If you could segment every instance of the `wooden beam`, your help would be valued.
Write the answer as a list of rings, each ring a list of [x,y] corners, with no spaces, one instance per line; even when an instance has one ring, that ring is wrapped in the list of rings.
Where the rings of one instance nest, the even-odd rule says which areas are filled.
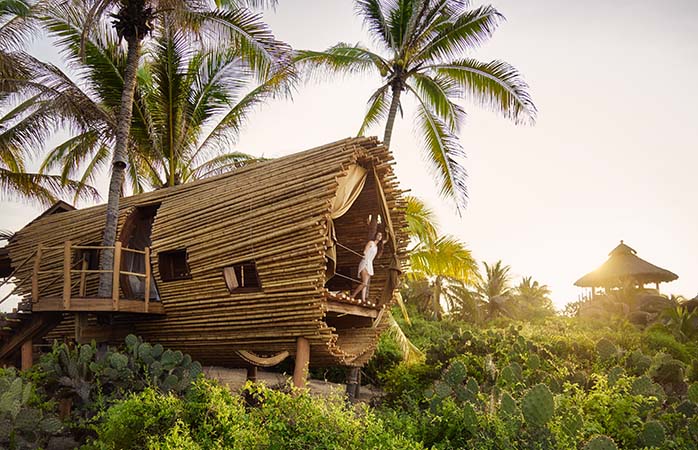
[[[24,323],[18,328],[14,332],[7,340],[4,340],[0,346],[0,360],[5,360],[21,346],[25,341],[43,337],[49,331],[57,325],[62,319],[62,314],[34,314],[33,312],[31,317],[26,319],[26,323]]]
[[[87,326],[88,322],[88,317],[87,313],[79,313],[75,315],[75,338],[76,342],[81,343],[83,342],[83,337],[84,331]]]
[[[83,256],[81,267],[80,279],[79,290],[79,297],[86,297],[86,280],[87,274],[86,270],[88,270],[88,262],[84,255]]]
[[[289,351],[284,351],[280,352],[275,355],[268,357],[262,357],[255,354],[251,352],[244,350],[239,350],[237,353],[246,361],[255,366],[266,367],[271,367],[276,365],[280,363],[286,359],[289,355]]]
[[[293,377],[293,383],[296,388],[304,388],[306,384],[310,357],[310,350],[309,341],[303,337],[298,337],[296,341],[296,348],[295,363]]]
[[[364,317],[377,318],[379,311],[373,308],[363,307],[361,306],[331,301],[327,301],[327,311],[339,314],[346,314]]]
[[[252,365],[247,367],[247,381],[252,381],[250,382],[256,383],[257,381],[257,366]]]
[[[30,369],[33,365],[33,340],[29,337],[21,346],[21,370],[24,371]]]
[[[71,299],[71,304],[69,309],[65,309],[61,298],[55,297],[45,297],[33,306],[33,312],[117,312],[113,310],[113,300],[108,298],[92,297],[79,298],[77,297]],[[119,303],[119,308],[118,312],[134,313],[146,313],[143,300],[121,299]],[[161,302],[152,302],[149,307],[148,314],[164,314],[165,311]]]

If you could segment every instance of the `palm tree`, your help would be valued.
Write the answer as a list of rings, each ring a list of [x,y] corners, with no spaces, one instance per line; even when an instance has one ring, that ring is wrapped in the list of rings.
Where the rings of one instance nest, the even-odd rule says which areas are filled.
[[[244,8],[245,5],[258,6],[265,4],[274,4],[275,0],[217,0],[215,6],[204,1],[136,0],[85,0],[70,2],[48,0],[50,7],[46,10],[57,12],[65,17],[73,17],[80,25],[81,42],[78,48],[80,55],[84,55],[89,35],[104,32],[107,17],[114,17],[113,27],[119,39],[127,42],[123,73],[115,73],[120,79],[120,100],[112,119],[114,126],[112,162],[105,226],[102,245],[110,248],[115,242],[119,200],[127,168],[132,112],[136,89],[138,67],[143,53],[145,39],[156,27],[157,22],[164,29],[181,29],[190,31],[191,41],[200,41],[207,45],[212,42],[227,46],[247,62],[251,70],[257,74],[266,75],[285,47],[276,41],[266,25],[261,21],[259,16]],[[111,278],[105,271],[100,278],[99,296],[109,296],[111,291]],[[107,270],[113,266],[113,252],[103,251],[100,258],[100,269]],[[78,122],[82,135],[92,129]],[[34,85],[36,91],[45,93],[46,89]],[[95,135],[83,139],[95,139]]]
[[[450,306],[454,305],[452,291],[449,287],[451,283],[473,283],[477,277],[477,265],[470,252],[461,241],[451,236],[437,236],[432,213],[423,202],[414,197],[407,197],[407,216],[408,230],[416,243],[410,251],[410,270],[407,277],[413,281],[421,280],[429,286],[428,304],[423,305],[423,309],[429,309],[435,318],[441,318],[444,312],[441,301],[444,297]]]
[[[465,203],[467,196],[465,180],[466,175],[460,161],[465,154],[456,136],[465,115],[464,109],[453,100],[464,98],[475,101],[518,123],[534,122],[536,109],[528,93],[528,87],[516,69],[504,61],[483,62],[463,56],[489,39],[504,17],[491,5],[469,10],[470,1],[456,0],[356,0],[356,12],[363,20],[373,40],[380,47],[380,51],[372,51],[359,44],[340,43],[324,51],[299,51],[295,59],[298,63],[312,70],[319,69],[342,74],[374,72],[380,76],[380,86],[370,97],[366,114],[359,131],[360,136],[370,127],[385,121],[383,143],[389,147],[398,110],[402,110],[402,93],[412,94],[417,102],[417,123],[427,159],[434,168],[442,196],[456,199],[459,210]]]
[[[47,174],[26,172],[26,155],[30,154],[31,149],[16,145],[16,137],[22,138],[17,126],[17,117],[24,112],[21,105],[17,108],[11,109],[0,117],[0,197],[4,199],[17,199],[35,201],[47,206],[61,197],[65,198],[80,193],[79,198],[92,199],[98,198],[96,191],[90,187],[64,177]],[[25,0],[0,0],[0,40],[3,44],[0,50],[0,101],[5,99],[5,90],[9,89],[8,80],[27,78],[33,75],[26,65],[20,63],[17,52],[26,39],[25,29],[27,25],[35,20],[35,4]]]
[[[553,303],[550,297],[551,292],[548,286],[535,281],[531,276],[522,278],[521,282],[514,288],[513,297],[518,314],[521,318],[528,319],[540,318],[554,314],[554,308]]]
[[[287,83],[294,78],[287,66],[273,73],[259,85],[254,84],[249,69],[236,54],[226,49],[199,49],[188,46],[182,30],[156,29],[153,43],[139,69],[139,82],[136,90],[131,130],[131,143],[128,154],[129,162],[126,178],[135,194],[149,189],[189,182],[241,166],[258,159],[243,153],[226,151],[234,143],[246,119],[253,108],[266,99],[286,89]],[[70,176],[84,166],[83,181],[92,180],[101,167],[108,163],[110,141],[115,132],[115,120],[106,120],[101,129],[101,134],[91,130],[76,134],[50,151],[46,157],[42,168],[47,171],[60,166],[63,176]],[[118,81],[125,59],[116,35],[104,33],[87,41],[83,66],[86,71],[85,79],[99,94],[92,107],[102,107],[110,112],[117,109],[120,99]],[[66,17],[53,17],[49,25],[51,31],[64,35],[64,46],[76,59],[80,36],[77,29]]]
[[[504,264],[500,260],[493,264],[483,263],[484,271],[483,275],[477,284],[476,290],[481,299],[486,305],[488,318],[493,318],[499,315],[511,316],[508,305],[512,296],[510,266]]]

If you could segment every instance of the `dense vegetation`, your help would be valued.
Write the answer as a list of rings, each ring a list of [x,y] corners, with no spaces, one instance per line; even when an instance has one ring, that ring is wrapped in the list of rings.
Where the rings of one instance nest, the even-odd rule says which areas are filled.
[[[93,344],[73,348],[58,344],[34,369],[20,374],[10,368],[0,371],[0,446],[11,448],[72,448],[80,444],[89,449],[192,448],[264,448],[287,449],[312,448],[367,448],[590,449],[625,448],[696,449],[698,440],[698,342],[685,338],[669,320],[642,329],[619,318],[591,322],[581,318],[550,317],[533,323],[500,318],[480,326],[457,320],[428,320],[412,309],[412,324],[402,323],[403,330],[426,355],[420,363],[404,364],[399,346],[390,335],[383,336],[378,353],[365,370],[368,379],[381,384],[386,394],[371,405],[348,405],[339,395],[327,398],[250,384],[237,394],[200,375],[201,367],[187,356],[129,336],[123,349],[100,352]]]

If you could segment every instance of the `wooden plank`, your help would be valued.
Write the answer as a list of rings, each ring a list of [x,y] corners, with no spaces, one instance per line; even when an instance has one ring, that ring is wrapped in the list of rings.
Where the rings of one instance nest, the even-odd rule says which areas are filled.
[[[11,337],[0,345],[0,360],[4,360],[18,349],[27,340],[39,338],[43,337],[47,332],[58,324],[62,318],[62,314],[34,314],[33,312],[31,317],[27,318],[25,323],[16,328]]]
[[[52,311],[57,312],[61,311],[70,312],[114,312],[112,299],[96,297],[80,298],[74,296],[71,300],[71,304],[69,309],[64,309],[61,297],[44,297],[32,307],[34,312],[48,312]],[[138,313],[145,313],[145,304],[143,300],[137,299],[121,299],[119,312]],[[150,302],[148,314],[164,314],[164,309],[161,302]]]
[[[87,273],[86,271],[88,267],[88,262],[84,255],[82,260],[80,273],[79,296],[84,298],[86,295],[86,281]]]
[[[114,311],[118,311],[120,306],[120,288],[119,284],[120,280],[121,254],[121,247],[122,245],[120,241],[116,241],[114,252],[112,291],[112,308]]]
[[[63,263],[63,276],[64,280],[63,285],[63,295],[64,309],[70,309],[71,293],[72,282],[71,279],[71,240],[66,240],[64,244]]]
[[[355,305],[331,301],[327,301],[327,311],[332,313],[353,315],[357,316],[375,318],[378,316],[378,310],[371,308]]]

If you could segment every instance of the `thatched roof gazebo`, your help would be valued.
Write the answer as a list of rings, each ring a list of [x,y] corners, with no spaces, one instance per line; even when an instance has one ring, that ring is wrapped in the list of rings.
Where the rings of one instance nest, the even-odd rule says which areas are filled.
[[[610,252],[608,260],[597,269],[583,276],[574,283],[578,287],[592,287],[592,296],[596,287],[612,288],[625,286],[630,284],[642,287],[646,284],[653,283],[659,291],[659,283],[677,280],[679,276],[670,271],[652,264],[638,257],[636,251],[621,240],[619,245]]]

